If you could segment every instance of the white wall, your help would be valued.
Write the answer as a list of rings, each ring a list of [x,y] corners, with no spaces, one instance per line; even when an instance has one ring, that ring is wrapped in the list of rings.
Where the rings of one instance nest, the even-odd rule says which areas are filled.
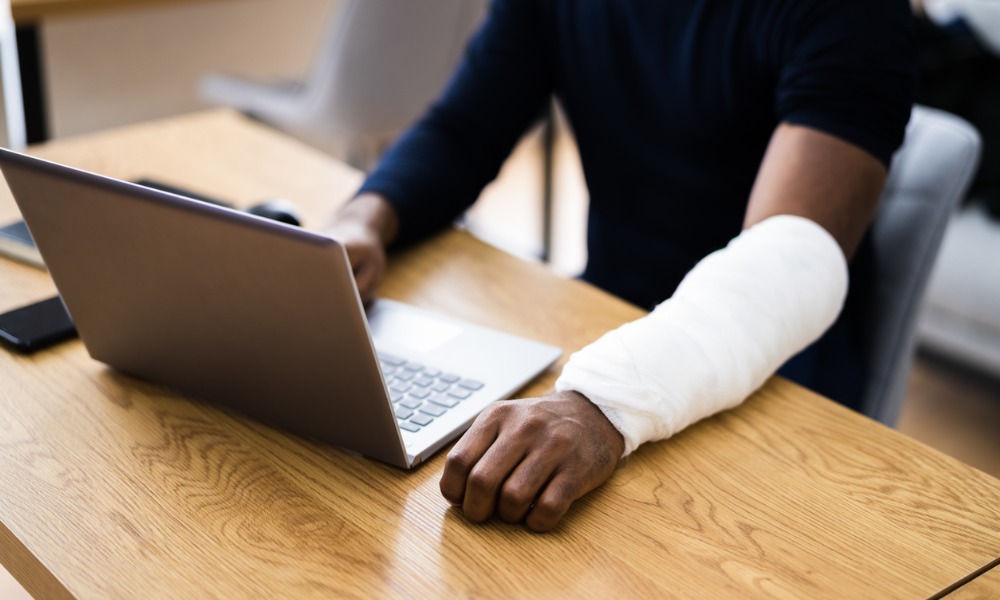
[[[268,80],[295,80],[305,73],[329,20],[334,17],[337,0],[201,0],[174,4],[109,9],[95,14],[52,18],[43,24],[44,67],[49,105],[50,133],[54,139],[204,108],[196,94],[198,78],[210,70],[221,70]]]

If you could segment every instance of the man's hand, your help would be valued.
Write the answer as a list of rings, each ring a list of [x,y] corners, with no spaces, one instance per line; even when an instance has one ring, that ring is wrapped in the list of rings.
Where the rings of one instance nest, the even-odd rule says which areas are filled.
[[[574,392],[563,392],[540,398],[495,403],[485,410],[449,454],[440,484],[445,499],[461,507],[466,516],[473,521],[484,521],[495,513],[508,523],[525,522],[528,528],[540,532],[552,529],[569,509],[571,503],[600,485],[611,476],[624,449],[624,439],[598,408],[582,395]]]
[[[333,237],[344,244],[362,300],[366,303],[372,299],[384,276],[387,262],[385,248],[395,236],[398,228],[396,213],[383,197],[372,194],[366,194],[355,199],[333,216],[325,229]]]

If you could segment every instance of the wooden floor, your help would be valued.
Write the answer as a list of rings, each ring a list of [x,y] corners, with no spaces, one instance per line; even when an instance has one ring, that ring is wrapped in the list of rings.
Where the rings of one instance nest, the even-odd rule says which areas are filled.
[[[899,426],[901,431],[935,448],[996,477],[1000,477],[1000,380],[977,373],[934,356],[921,354],[916,357]],[[489,241],[526,257],[536,257],[540,248],[541,217],[538,208],[538,191],[541,185],[540,160],[536,136],[520,146],[469,218],[468,228]],[[586,191],[579,163],[570,137],[562,133],[557,144],[555,168],[556,242],[553,252],[553,269],[562,274],[572,276],[580,271],[586,259],[583,242],[586,213]],[[0,569],[0,600],[26,600],[30,597],[7,572]]]
[[[899,430],[920,441],[1000,479],[1000,380],[978,373],[925,353],[919,353],[915,360],[906,400],[899,424]]]

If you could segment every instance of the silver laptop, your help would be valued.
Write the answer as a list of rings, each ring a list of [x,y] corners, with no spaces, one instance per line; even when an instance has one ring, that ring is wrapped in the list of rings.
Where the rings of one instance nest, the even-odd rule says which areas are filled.
[[[465,430],[488,403],[509,396],[560,357],[558,348],[380,299],[366,310],[362,307],[344,248],[334,239],[317,233],[0,149],[0,167],[90,356],[121,371],[178,389],[192,396],[226,406],[299,435],[315,438],[400,467],[413,467]]]

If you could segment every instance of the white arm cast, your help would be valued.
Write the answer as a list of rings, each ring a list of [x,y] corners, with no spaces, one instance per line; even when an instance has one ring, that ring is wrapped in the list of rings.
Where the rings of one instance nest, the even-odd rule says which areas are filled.
[[[597,405],[625,438],[625,456],[644,442],[670,437],[696,421],[735,406],[763,384],[784,362],[821,336],[838,316],[846,296],[848,279],[847,264],[839,245],[823,227],[806,218],[780,214],[769,218],[740,233],[727,247],[704,258],[688,273],[673,295],[647,316],[617,328],[571,356],[555,386],[558,391],[577,390]]]

